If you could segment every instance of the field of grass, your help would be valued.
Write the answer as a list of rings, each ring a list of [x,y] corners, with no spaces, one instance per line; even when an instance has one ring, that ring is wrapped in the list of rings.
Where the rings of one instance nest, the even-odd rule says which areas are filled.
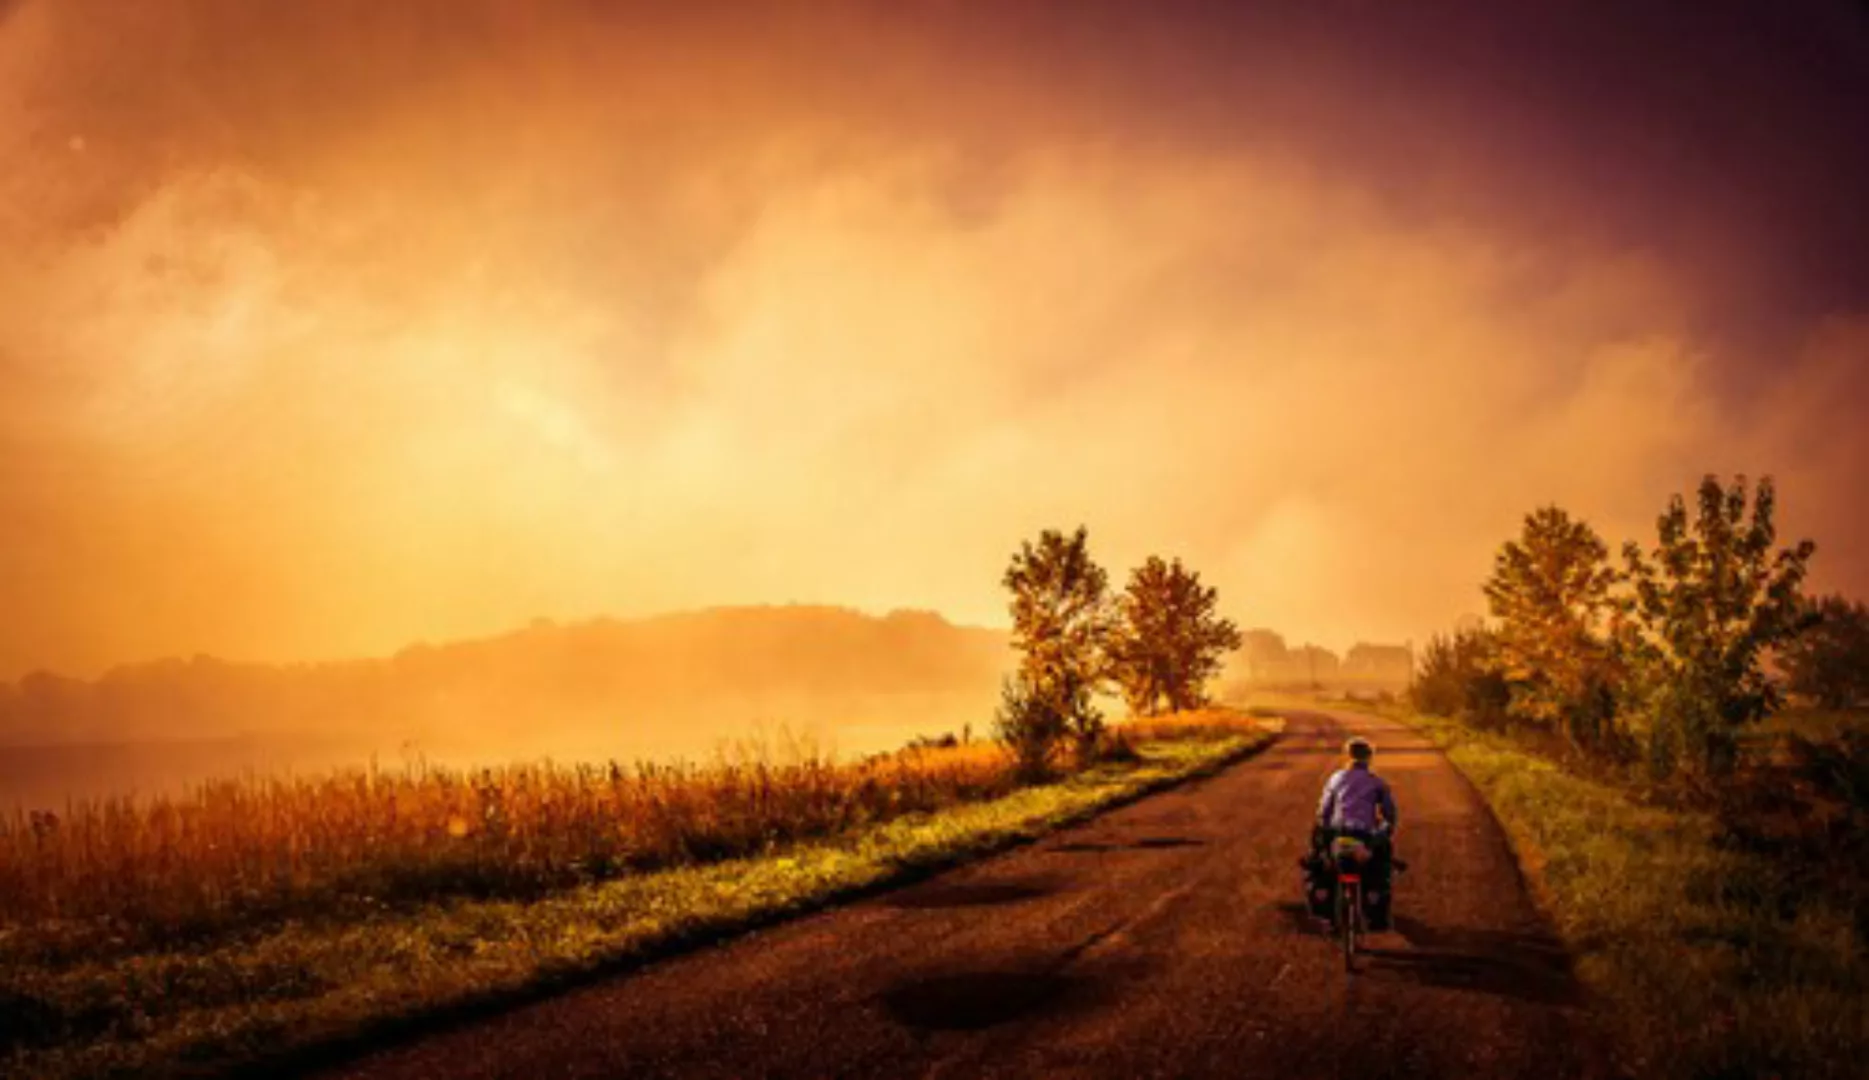
[[[1629,1070],[1642,1077],[1860,1077],[1869,1058],[1869,963],[1860,911],[1851,911],[1850,892],[1813,887],[1803,865],[1736,841],[1730,826],[1713,813],[1639,800],[1624,786],[1574,775],[1506,735],[1480,732],[1449,721],[1413,716],[1410,720],[1447,749],[1450,759],[1479,787],[1507,829],[1532,880],[1577,958],[1579,976],[1594,990],[1629,1057]]]
[[[775,842],[833,833],[891,817],[1007,793],[1016,783],[1010,761],[996,745],[914,750],[843,764],[804,751],[776,764],[769,753],[743,753],[706,765],[554,765],[542,762],[463,772],[417,765],[293,778],[258,778],[205,784],[184,798],[79,802],[57,817],[18,814],[0,818],[0,909],[6,922],[60,927],[67,948],[94,949],[96,935],[137,944],[144,937],[202,936],[301,913],[447,897],[524,898],[627,873],[758,852]]]
[[[447,1010],[524,996],[690,942],[733,932],[1016,842],[1244,755],[1274,737],[1271,723],[1218,711],[1147,722],[1126,733],[1136,760],[1098,765],[1040,786],[1016,787],[1006,755],[990,745],[919,749],[862,763],[726,764],[684,771],[530,767],[462,775],[426,770],[215,786],[178,803],[95,805],[50,826],[12,821],[0,858],[0,982],[0,1076],[154,1075],[234,1064],[386,1032]]]

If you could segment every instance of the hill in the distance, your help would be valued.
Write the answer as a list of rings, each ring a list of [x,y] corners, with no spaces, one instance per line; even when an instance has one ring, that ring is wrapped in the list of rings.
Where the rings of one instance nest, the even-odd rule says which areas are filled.
[[[91,681],[36,673],[0,686],[0,747],[16,764],[0,774],[19,773],[22,746],[141,746],[160,757],[156,744],[228,742],[320,746],[320,756],[394,755],[408,747],[443,761],[540,757],[693,757],[750,734],[803,733],[846,751],[882,750],[918,733],[988,726],[1011,654],[1001,631],[956,626],[934,613],[898,611],[880,618],[829,606],[723,608],[633,620],[602,619],[563,626],[543,621],[500,637],[407,648],[389,658],[295,665],[238,664],[205,657],[120,666]]]

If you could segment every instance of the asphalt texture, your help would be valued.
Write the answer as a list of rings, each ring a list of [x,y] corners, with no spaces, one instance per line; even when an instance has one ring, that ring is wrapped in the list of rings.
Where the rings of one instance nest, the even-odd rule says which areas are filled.
[[[1500,828],[1477,794],[1437,750],[1397,723],[1353,714],[1294,713],[1284,737],[1266,752],[1215,776],[1151,797],[1015,850],[902,889],[807,917],[479,1021],[374,1052],[324,1075],[361,1078],[944,1077],[1561,1077],[1605,1074],[1565,953],[1535,910]],[[1394,930],[1373,936],[1355,974],[1347,973],[1331,938],[1303,909],[1299,867],[1317,797],[1348,733],[1365,733],[1378,745],[1376,768],[1394,787],[1402,819],[1397,851],[1411,866],[1396,883]]]

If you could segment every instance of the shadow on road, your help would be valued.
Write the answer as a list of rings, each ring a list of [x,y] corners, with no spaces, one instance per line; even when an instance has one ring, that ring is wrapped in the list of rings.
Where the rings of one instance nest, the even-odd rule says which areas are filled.
[[[1407,949],[1369,948],[1365,973],[1373,979],[1394,979],[1428,986],[1466,990],[1548,1004],[1571,1005],[1580,1003],[1583,998],[1562,945],[1549,935],[1432,926],[1398,914],[1394,927],[1411,947]]]
[[[1148,837],[1126,842],[1077,841],[1054,845],[1047,850],[1058,853],[1094,853],[1125,850],[1152,850],[1204,846],[1206,841],[1189,837],[1171,836],[1167,837]]]
[[[1150,837],[1137,840],[1131,846],[1137,849],[1157,849],[1204,846],[1206,841],[1185,837]]]
[[[886,905],[902,909],[928,909],[985,906],[1013,903],[1049,895],[1057,891],[1056,886],[1040,882],[937,882],[891,895],[882,901]]]
[[[1285,917],[1290,929],[1299,933],[1321,935],[1324,930],[1325,924],[1311,914],[1304,902],[1284,902],[1276,905],[1276,909]]]
[[[901,983],[881,996],[884,1006],[897,1021],[911,1027],[933,1030],[978,1030],[1039,1013],[1094,1005],[1107,997],[1107,991],[1091,980],[1058,972],[1033,973],[1010,971],[989,971],[938,976]]]
[[[1398,914],[1393,926],[1410,948],[1384,947],[1385,935],[1377,935],[1362,952],[1361,977],[1376,981],[1406,982],[1424,986],[1462,990],[1553,1005],[1579,1005],[1583,998],[1562,945],[1549,936],[1433,926]],[[1288,902],[1275,905],[1292,932],[1323,938],[1330,933],[1328,922],[1312,916],[1302,902]]]

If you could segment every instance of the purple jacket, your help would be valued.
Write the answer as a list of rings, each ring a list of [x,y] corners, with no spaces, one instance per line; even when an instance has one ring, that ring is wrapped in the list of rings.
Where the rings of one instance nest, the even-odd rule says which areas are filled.
[[[1363,763],[1357,763],[1333,773],[1326,784],[1317,810],[1317,825],[1331,829],[1373,832],[1377,830],[1377,809],[1381,810],[1381,819],[1392,832],[1398,820],[1396,806],[1388,785]]]

